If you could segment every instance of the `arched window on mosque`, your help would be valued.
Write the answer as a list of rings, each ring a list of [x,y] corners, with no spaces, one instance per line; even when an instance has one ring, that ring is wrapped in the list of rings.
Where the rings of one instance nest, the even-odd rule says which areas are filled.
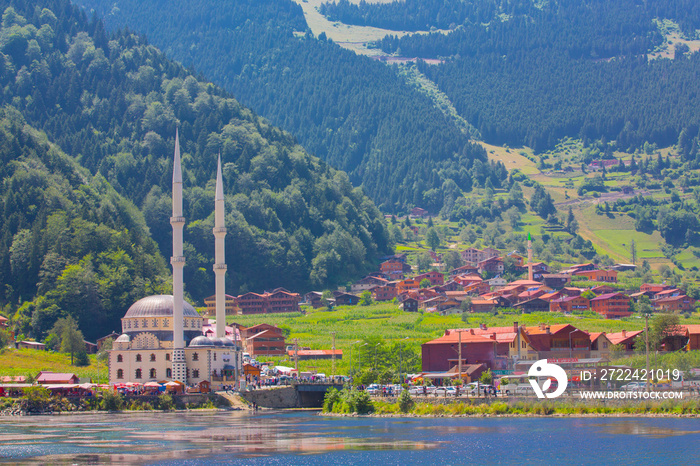
[[[193,369],[192,374],[193,378],[199,378],[199,370],[197,369]]]
[[[166,353],[166,361],[170,361],[171,360],[170,353]]]
[[[133,323],[134,323],[134,327],[135,329],[139,328],[138,324],[138,320],[134,320]]]
[[[171,368],[166,368],[166,378],[172,378],[172,372]]]
[[[137,354],[136,357],[136,362],[141,362],[142,360],[142,358],[140,354]]]
[[[141,379],[142,377],[142,370],[140,369],[136,369],[135,374],[135,378],[137,379]]]
[[[199,356],[197,352],[193,353],[192,358],[193,361],[197,361],[199,360]]]
[[[187,328],[188,326],[188,320],[186,319],[184,319],[184,327]]]
[[[153,328],[157,328],[158,326],[158,319],[154,318],[152,321],[152,326]]]
[[[167,327],[169,324],[169,322],[167,318],[164,318],[163,321],[163,327]]]
[[[117,361],[118,363],[122,363],[123,361],[123,357],[120,353],[118,356],[117,354]]]
[[[117,372],[117,379],[123,379],[124,377],[124,373],[123,369],[118,369]]]
[[[152,362],[156,361],[156,355],[152,353],[150,356],[150,361]]]
[[[213,360],[216,361],[217,359],[217,355],[215,351],[213,354]]]
[[[142,324],[143,328],[147,328],[148,327],[148,323],[146,318],[142,319]]]
[[[151,368],[149,373],[149,377],[152,379],[156,378],[156,370],[155,368]]]

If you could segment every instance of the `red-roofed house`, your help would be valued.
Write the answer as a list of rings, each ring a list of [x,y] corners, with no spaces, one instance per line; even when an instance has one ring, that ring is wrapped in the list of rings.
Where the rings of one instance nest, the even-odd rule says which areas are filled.
[[[590,334],[591,354],[591,358],[600,358],[609,359],[609,357],[612,345],[605,332],[596,332]]]
[[[397,289],[394,283],[383,286],[377,286],[371,289],[372,299],[376,301],[389,301],[397,297]]]
[[[685,328],[688,339],[688,350],[700,350],[700,325],[684,325],[681,327]]]
[[[550,311],[555,312],[571,313],[573,310],[579,311],[584,310],[588,310],[591,302],[587,299],[579,296],[573,296],[571,297],[564,297],[554,300],[550,301]]]
[[[42,371],[38,373],[36,379],[36,383],[41,384],[75,384],[79,382],[78,376],[72,373],[55,373],[46,371]]]
[[[634,341],[637,336],[643,334],[643,330],[635,331],[630,331],[622,330],[621,332],[611,333],[605,334],[612,345],[621,345],[625,351],[634,351]]]
[[[1,315],[0,316],[0,328],[7,328],[7,323],[8,319],[5,317]]]
[[[298,350],[296,354],[299,360],[309,360],[332,359],[335,353],[335,358],[339,360],[342,359],[343,354],[342,350],[338,349],[334,350]],[[294,357],[295,353],[293,350],[287,352],[290,359]]]
[[[419,282],[427,278],[430,282],[431,286],[438,286],[444,284],[444,276],[442,273],[435,271],[431,271],[416,276],[413,278]]]
[[[614,270],[602,270],[598,269],[596,270],[580,271],[574,272],[574,275],[581,276],[585,277],[592,281],[598,281],[612,283],[617,283],[617,278],[618,272]]]
[[[614,318],[627,317],[632,315],[631,308],[631,302],[630,297],[622,293],[608,293],[595,297],[590,300],[591,309],[607,318]]]
[[[673,288],[669,285],[661,284],[650,284],[644,283],[646,284],[641,285],[640,290],[642,292],[646,292],[650,291],[654,293],[656,293]]]
[[[692,311],[695,301],[687,296],[683,294],[682,295],[657,299],[652,302],[654,309],[661,312],[683,312]]]

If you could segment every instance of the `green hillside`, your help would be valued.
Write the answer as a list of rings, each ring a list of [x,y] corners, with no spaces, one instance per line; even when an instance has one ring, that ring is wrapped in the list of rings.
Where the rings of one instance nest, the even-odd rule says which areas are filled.
[[[360,190],[353,188],[347,176],[308,154],[287,134],[255,115],[221,89],[193,75],[132,33],[118,32],[108,35],[98,20],[88,21],[80,9],[62,0],[0,2],[3,13],[0,35],[0,103],[14,107],[29,125],[39,129],[69,157],[61,164],[54,151],[45,149],[43,178],[62,175],[66,180],[44,181],[7,172],[3,180],[5,218],[0,253],[3,267],[0,300],[18,330],[39,336],[63,313],[75,314],[87,338],[111,332],[133,299],[168,287],[158,279],[167,270],[161,258],[171,256],[170,191],[175,130],[179,126],[185,189],[186,292],[197,303],[213,292],[213,207],[216,158],[221,153],[227,205],[227,291],[232,294],[281,286],[300,291],[347,282],[373,268],[378,258],[391,251],[384,221],[376,207]],[[15,169],[27,139],[22,129],[2,144],[8,163],[3,169]],[[29,198],[44,185],[43,197],[64,189],[75,206],[62,201],[36,201]],[[77,232],[71,249],[45,230],[46,225]],[[119,296],[81,291],[81,280],[121,289]],[[75,301],[49,296],[53,281],[80,297]],[[120,277],[110,275],[110,262],[131,280],[123,284]],[[59,169],[72,170],[76,162],[86,168],[80,177]],[[27,248],[31,258],[17,262]],[[128,262],[122,251],[135,263],[121,266],[120,260]],[[93,239],[82,229],[95,230]],[[146,270],[132,273],[130,267]],[[90,225],[75,223],[82,218]]]
[[[360,187],[386,212],[401,212],[415,205],[437,212],[455,191],[470,192],[473,185],[482,185],[489,175],[494,185],[499,186],[505,175],[486,164],[486,155],[480,147],[472,144],[453,118],[447,117],[422,93],[391,68],[380,62],[344,49],[321,35],[317,39],[308,31],[301,7],[289,0],[239,0],[232,2],[217,0],[198,0],[176,4],[163,0],[144,2],[132,0],[78,0],[79,4],[103,17],[108,28],[125,27],[143,33],[169,56],[202,73],[231,92],[246,105],[296,136],[305,148],[337,168],[347,171],[353,184]]]

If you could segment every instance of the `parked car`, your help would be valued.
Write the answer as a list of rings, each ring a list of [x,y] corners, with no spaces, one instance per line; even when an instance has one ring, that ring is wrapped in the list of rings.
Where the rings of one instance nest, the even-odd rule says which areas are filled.
[[[409,394],[412,395],[423,395],[424,393],[424,387],[422,386],[413,386],[409,388]]]
[[[370,385],[366,387],[365,391],[370,395],[376,395],[381,393],[381,389],[379,385],[377,384],[370,384]]]
[[[534,396],[536,395],[534,390],[532,386],[528,383],[529,384],[519,384],[515,391],[515,394],[519,396]]]
[[[636,381],[638,382],[631,382],[619,388],[622,390],[631,391],[644,391],[646,387],[646,386],[645,382],[640,382]]]
[[[456,388],[451,386],[447,387],[439,387],[435,389],[434,394],[436,396],[456,396],[457,392]]]

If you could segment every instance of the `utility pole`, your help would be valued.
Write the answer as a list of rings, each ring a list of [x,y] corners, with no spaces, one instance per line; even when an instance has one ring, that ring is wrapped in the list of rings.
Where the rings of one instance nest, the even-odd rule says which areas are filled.
[[[458,374],[459,380],[461,383],[462,379],[462,347],[461,332],[462,334],[461,328],[458,332]],[[457,390],[459,390],[460,385],[462,384],[459,384]]]
[[[297,374],[298,379],[299,378],[298,361],[298,338],[295,338],[294,341],[294,352],[295,366],[295,370]]]
[[[332,339],[332,377],[336,376],[335,375],[336,367],[336,357],[335,353],[336,347],[335,341],[336,333],[334,330],[332,333],[331,331]]]
[[[649,329],[648,324],[649,314],[645,312],[645,329],[646,351],[646,379],[645,388],[648,393],[649,390],[649,378],[650,370],[649,347]]]

